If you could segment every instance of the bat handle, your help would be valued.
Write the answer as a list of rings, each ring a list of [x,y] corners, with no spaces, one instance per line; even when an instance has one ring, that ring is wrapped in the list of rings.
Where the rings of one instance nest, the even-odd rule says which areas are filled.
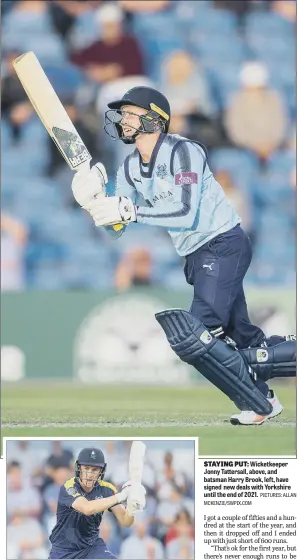
[[[117,232],[123,229],[123,224],[120,223],[118,224],[113,225],[113,229],[116,233]]]

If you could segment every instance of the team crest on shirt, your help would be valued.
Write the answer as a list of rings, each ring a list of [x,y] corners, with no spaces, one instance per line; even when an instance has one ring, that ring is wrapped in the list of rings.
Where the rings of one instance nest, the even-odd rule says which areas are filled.
[[[158,178],[164,179],[168,174],[167,165],[165,164],[160,164],[157,166],[157,170],[156,174]]]
[[[78,494],[77,491],[77,489],[73,487],[69,487],[71,488],[67,488],[66,491],[70,496],[74,496],[74,495]]]

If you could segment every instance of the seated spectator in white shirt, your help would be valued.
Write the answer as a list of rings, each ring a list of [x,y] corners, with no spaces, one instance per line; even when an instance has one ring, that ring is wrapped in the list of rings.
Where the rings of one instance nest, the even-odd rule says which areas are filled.
[[[269,85],[269,78],[268,71],[265,65],[259,62],[245,62],[240,71],[240,75],[241,89],[231,98],[227,109],[224,116],[225,127],[230,140],[236,145],[254,151],[260,159],[265,161],[275,150],[281,146],[286,137],[288,117],[284,99],[280,93]]]
[[[139,515],[133,526],[133,534],[124,540],[120,549],[120,558],[127,560],[151,560],[152,558],[155,560],[163,560],[164,556],[164,548],[159,540],[148,535],[148,525],[143,521],[139,519]]]
[[[41,513],[41,499],[38,490],[31,486],[29,480],[24,479],[20,463],[14,461],[9,463],[7,469],[7,516],[9,518],[17,513],[20,515],[38,518]]]
[[[198,114],[211,116],[214,112],[210,98],[210,94],[209,87],[202,68],[198,67],[197,63],[187,51],[183,50],[179,50],[171,53],[165,60],[162,66],[162,74],[160,84],[160,88],[162,92],[168,99],[171,106],[182,106],[183,114],[186,115]]]
[[[16,513],[10,519],[10,521],[7,526],[7,543],[8,547],[14,547],[20,551],[21,556],[7,556],[8,560],[14,560],[17,558],[21,558],[21,560],[44,560],[48,558],[48,553],[45,546],[45,537],[40,522],[35,519]]]
[[[188,537],[184,536],[174,540],[170,542],[170,543],[166,548],[166,556],[167,560],[194,560],[194,541]]]

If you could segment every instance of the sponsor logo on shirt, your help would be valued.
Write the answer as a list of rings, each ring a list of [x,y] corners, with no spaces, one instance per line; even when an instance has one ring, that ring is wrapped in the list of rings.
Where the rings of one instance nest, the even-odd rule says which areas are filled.
[[[185,172],[175,175],[175,185],[188,185],[199,182],[197,180],[197,173],[193,172]]]
[[[168,190],[167,192],[164,191],[157,194],[153,197],[153,203],[155,203],[159,201],[167,198],[173,195],[172,191]]]

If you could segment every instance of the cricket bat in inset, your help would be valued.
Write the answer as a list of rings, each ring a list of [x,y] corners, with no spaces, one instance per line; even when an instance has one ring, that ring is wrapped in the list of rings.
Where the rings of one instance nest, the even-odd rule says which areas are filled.
[[[141,482],[142,478],[143,468],[146,449],[146,445],[141,441],[133,441],[130,452],[129,461],[129,477],[131,481],[136,482]]]
[[[141,484],[142,477],[143,471],[145,454],[146,450],[146,445],[141,441],[133,441],[131,447],[129,459],[129,478],[132,483],[137,483]],[[135,506],[135,502],[132,496],[128,496],[127,503],[127,508],[128,512],[133,511]]]
[[[35,54],[31,51],[21,55],[13,61],[14,68],[31,103],[40,119],[68,165],[74,171],[78,171],[89,164],[92,157],[78,133],[59,98],[46,75]],[[123,224],[117,224],[112,227],[116,232],[123,228]]]

